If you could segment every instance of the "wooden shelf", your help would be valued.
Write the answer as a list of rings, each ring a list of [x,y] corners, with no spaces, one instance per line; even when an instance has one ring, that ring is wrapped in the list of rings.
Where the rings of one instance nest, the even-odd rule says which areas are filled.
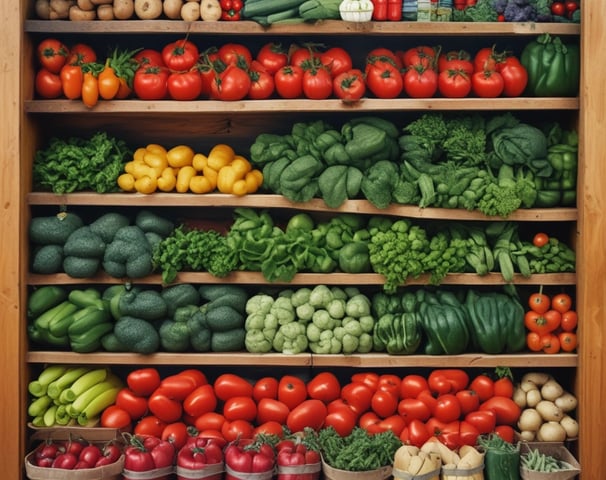
[[[481,221],[526,221],[530,222],[545,221],[577,221],[577,208],[519,209],[506,218],[500,217],[488,217],[477,211],[469,211],[461,209],[425,208],[409,205],[391,205],[385,209],[378,209],[365,200],[348,200],[336,209],[328,208],[321,198],[299,203],[293,202],[280,195],[266,194],[252,194],[241,197],[217,193],[207,194],[155,193],[151,195],[132,193],[103,194],[86,192],[81,193],[57,194],[42,192],[32,192],[27,195],[27,200],[30,205],[89,206],[117,206],[164,207],[168,206],[189,207],[224,207],[277,208],[334,213],[354,213],[374,215],[383,215],[414,218]]]
[[[560,97],[518,97],[510,98],[502,97],[493,99],[475,98],[456,99],[452,98],[434,98],[422,99],[404,98],[392,99],[364,98],[354,103],[345,103],[338,99],[315,100],[305,99],[292,99],[244,100],[235,102],[214,100],[180,101],[169,100],[155,101],[131,100],[101,101],[92,108],[88,108],[79,100],[58,99],[52,100],[26,100],[24,104],[25,112],[32,114],[81,114],[92,115],[115,114],[126,115],[173,114],[177,113],[193,115],[200,114],[240,114],[249,113],[282,114],[286,111],[309,112],[373,112],[434,110],[451,111],[458,111],[463,109],[475,111],[522,110],[579,110],[579,97],[564,98]]]
[[[143,20],[79,22],[66,21],[26,20],[24,26],[26,32],[51,34],[72,33],[95,34],[191,34],[236,35],[275,35],[294,36],[303,34],[308,35],[376,35],[381,36],[400,35],[418,35],[440,36],[463,35],[485,36],[506,35],[536,35],[547,32],[556,35],[580,35],[580,25],[571,23],[497,22],[364,22],[360,23],[335,20],[325,20],[309,23],[278,25],[266,27],[251,21],[225,22],[187,22],[175,20]]]
[[[223,278],[216,277],[206,272],[183,272],[178,274],[174,283],[215,284],[270,285],[316,285],[320,284],[337,285],[374,285],[381,286],[384,282],[384,276],[374,273],[353,274],[343,273],[300,273],[295,275],[291,282],[267,282],[260,272],[247,272],[234,272]],[[27,280],[27,285],[46,285],[50,284],[61,285],[84,284],[114,284],[127,281],[136,284],[145,284],[158,285],[162,283],[160,275],[152,275],[138,279],[118,279],[103,273],[93,277],[81,279],[71,277],[64,273],[58,273],[49,275],[29,274]],[[499,273],[491,273],[482,277],[471,272],[461,274],[448,274],[441,284],[446,285],[465,285],[474,286],[503,285],[507,284]],[[536,274],[526,278],[517,273],[514,277],[514,284],[519,285],[574,285],[576,281],[576,273],[552,273],[548,274]],[[429,285],[429,274],[414,279],[410,278],[405,285]]]
[[[158,353],[147,355],[128,353],[112,353],[100,352],[81,354],[70,352],[44,351],[29,351],[26,355],[26,362],[37,363],[143,365],[204,365],[245,366],[249,365],[307,367],[340,367],[373,368],[414,367],[418,368],[431,367],[443,368],[446,364],[453,367],[465,368],[506,366],[515,367],[535,367],[539,365],[553,368],[577,366],[577,354],[563,354],[551,355],[526,353],[503,355],[465,354],[455,356],[399,355],[391,355],[376,353],[345,355],[338,354],[324,355],[305,353],[294,355],[274,353],[258,354],[240,352],[218,353]]]

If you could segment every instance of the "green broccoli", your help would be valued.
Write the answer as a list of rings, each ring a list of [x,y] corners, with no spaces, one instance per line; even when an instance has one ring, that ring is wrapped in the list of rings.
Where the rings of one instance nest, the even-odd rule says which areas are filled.
[[[482,196],[478,202],[477,207],[484,215],[507,217],[513,212],[523,206],[527,208],[533,205],[536,199],[537,191],[532,178],[531,174],[520,173],[516,176],[512,167],[504,164],[499,168],[499,172],[497,178],[486,177],[486,188]]]
[[[447,120],[448,137],[443,141],[441,145],[447,160],[452,160],[459,164],[472,165],[479,165],[485,163],[487,143],[484,120],[478,115],[470,115],[472,116],[459,117]]]
[[[442,113],[435,112],[423,114],[420,118],[408,124],[403,130],[408,133],[414,136],[419,137],[425,141],[427,145],[435,147],[441,144],[450,134],[446,121]]]

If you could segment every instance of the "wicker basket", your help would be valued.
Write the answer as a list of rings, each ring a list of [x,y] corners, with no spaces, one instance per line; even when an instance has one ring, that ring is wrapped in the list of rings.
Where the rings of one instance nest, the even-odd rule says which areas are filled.
[[[336,469],[327,464],[326,462],[322,461],[322,470],[325,480],[384,480],[390,477],[392,473],[392,466],[390,465],[378,469],[366,471],[352,471]]]
[[[578,476],[581,470],[578,462],[569,450],[563,444],[555,442],[521,442],[521,454],[523,455],[531,450],[537,450],[541,453],[551,456],[560,461],[570,465],[570,469],[563,470],[555,472],[540,472],[529,470],[520,465],[520,473],[522,480],[569,480]]]

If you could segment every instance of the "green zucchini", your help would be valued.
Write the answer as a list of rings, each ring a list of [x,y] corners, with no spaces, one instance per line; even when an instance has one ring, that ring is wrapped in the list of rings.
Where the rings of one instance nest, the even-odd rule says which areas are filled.
[[[241,13],[243,17],[248,18],[267,16],[276,13],[285,11],[297,7],[297,10],[302,1],[303,0],[257,0],[259,1],[247,2],[245,3]]]
[[[297,6],[292,8],[270,14],[267,16],[267,20],[268,24],[272,24],[289,19],[296,18],[299,16],[299,10]]]

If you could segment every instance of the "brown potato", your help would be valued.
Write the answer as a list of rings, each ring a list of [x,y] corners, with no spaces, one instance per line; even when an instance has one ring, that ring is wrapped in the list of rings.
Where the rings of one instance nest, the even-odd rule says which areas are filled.
[[[80,9],[77,5],[73,5],[69,10],[69,19],[72,21],[92,21],[96,19],[97,15],[96,10],[88,11]]]
[[[100,20],[107,21],[114,20],[113,6],[111,5],[105,4],[107,5],[99,5],[97,8],[97,18]]]
[[[162,0],[134,0],[134,10],[136,15],[139,19],[146,20],[150,20],[159,18],[163,12],[162,4]]]
[[[114,0],[113,5],[113,14],[116,20],[125,20],[130,19],[133,15],[135,11],[134,4],[134,0]]]
[[[163,11],[165,16],[170,19],[176,20],[181,18],[181,11],[183,4],[183,0],[164,0],[163,5]]]

